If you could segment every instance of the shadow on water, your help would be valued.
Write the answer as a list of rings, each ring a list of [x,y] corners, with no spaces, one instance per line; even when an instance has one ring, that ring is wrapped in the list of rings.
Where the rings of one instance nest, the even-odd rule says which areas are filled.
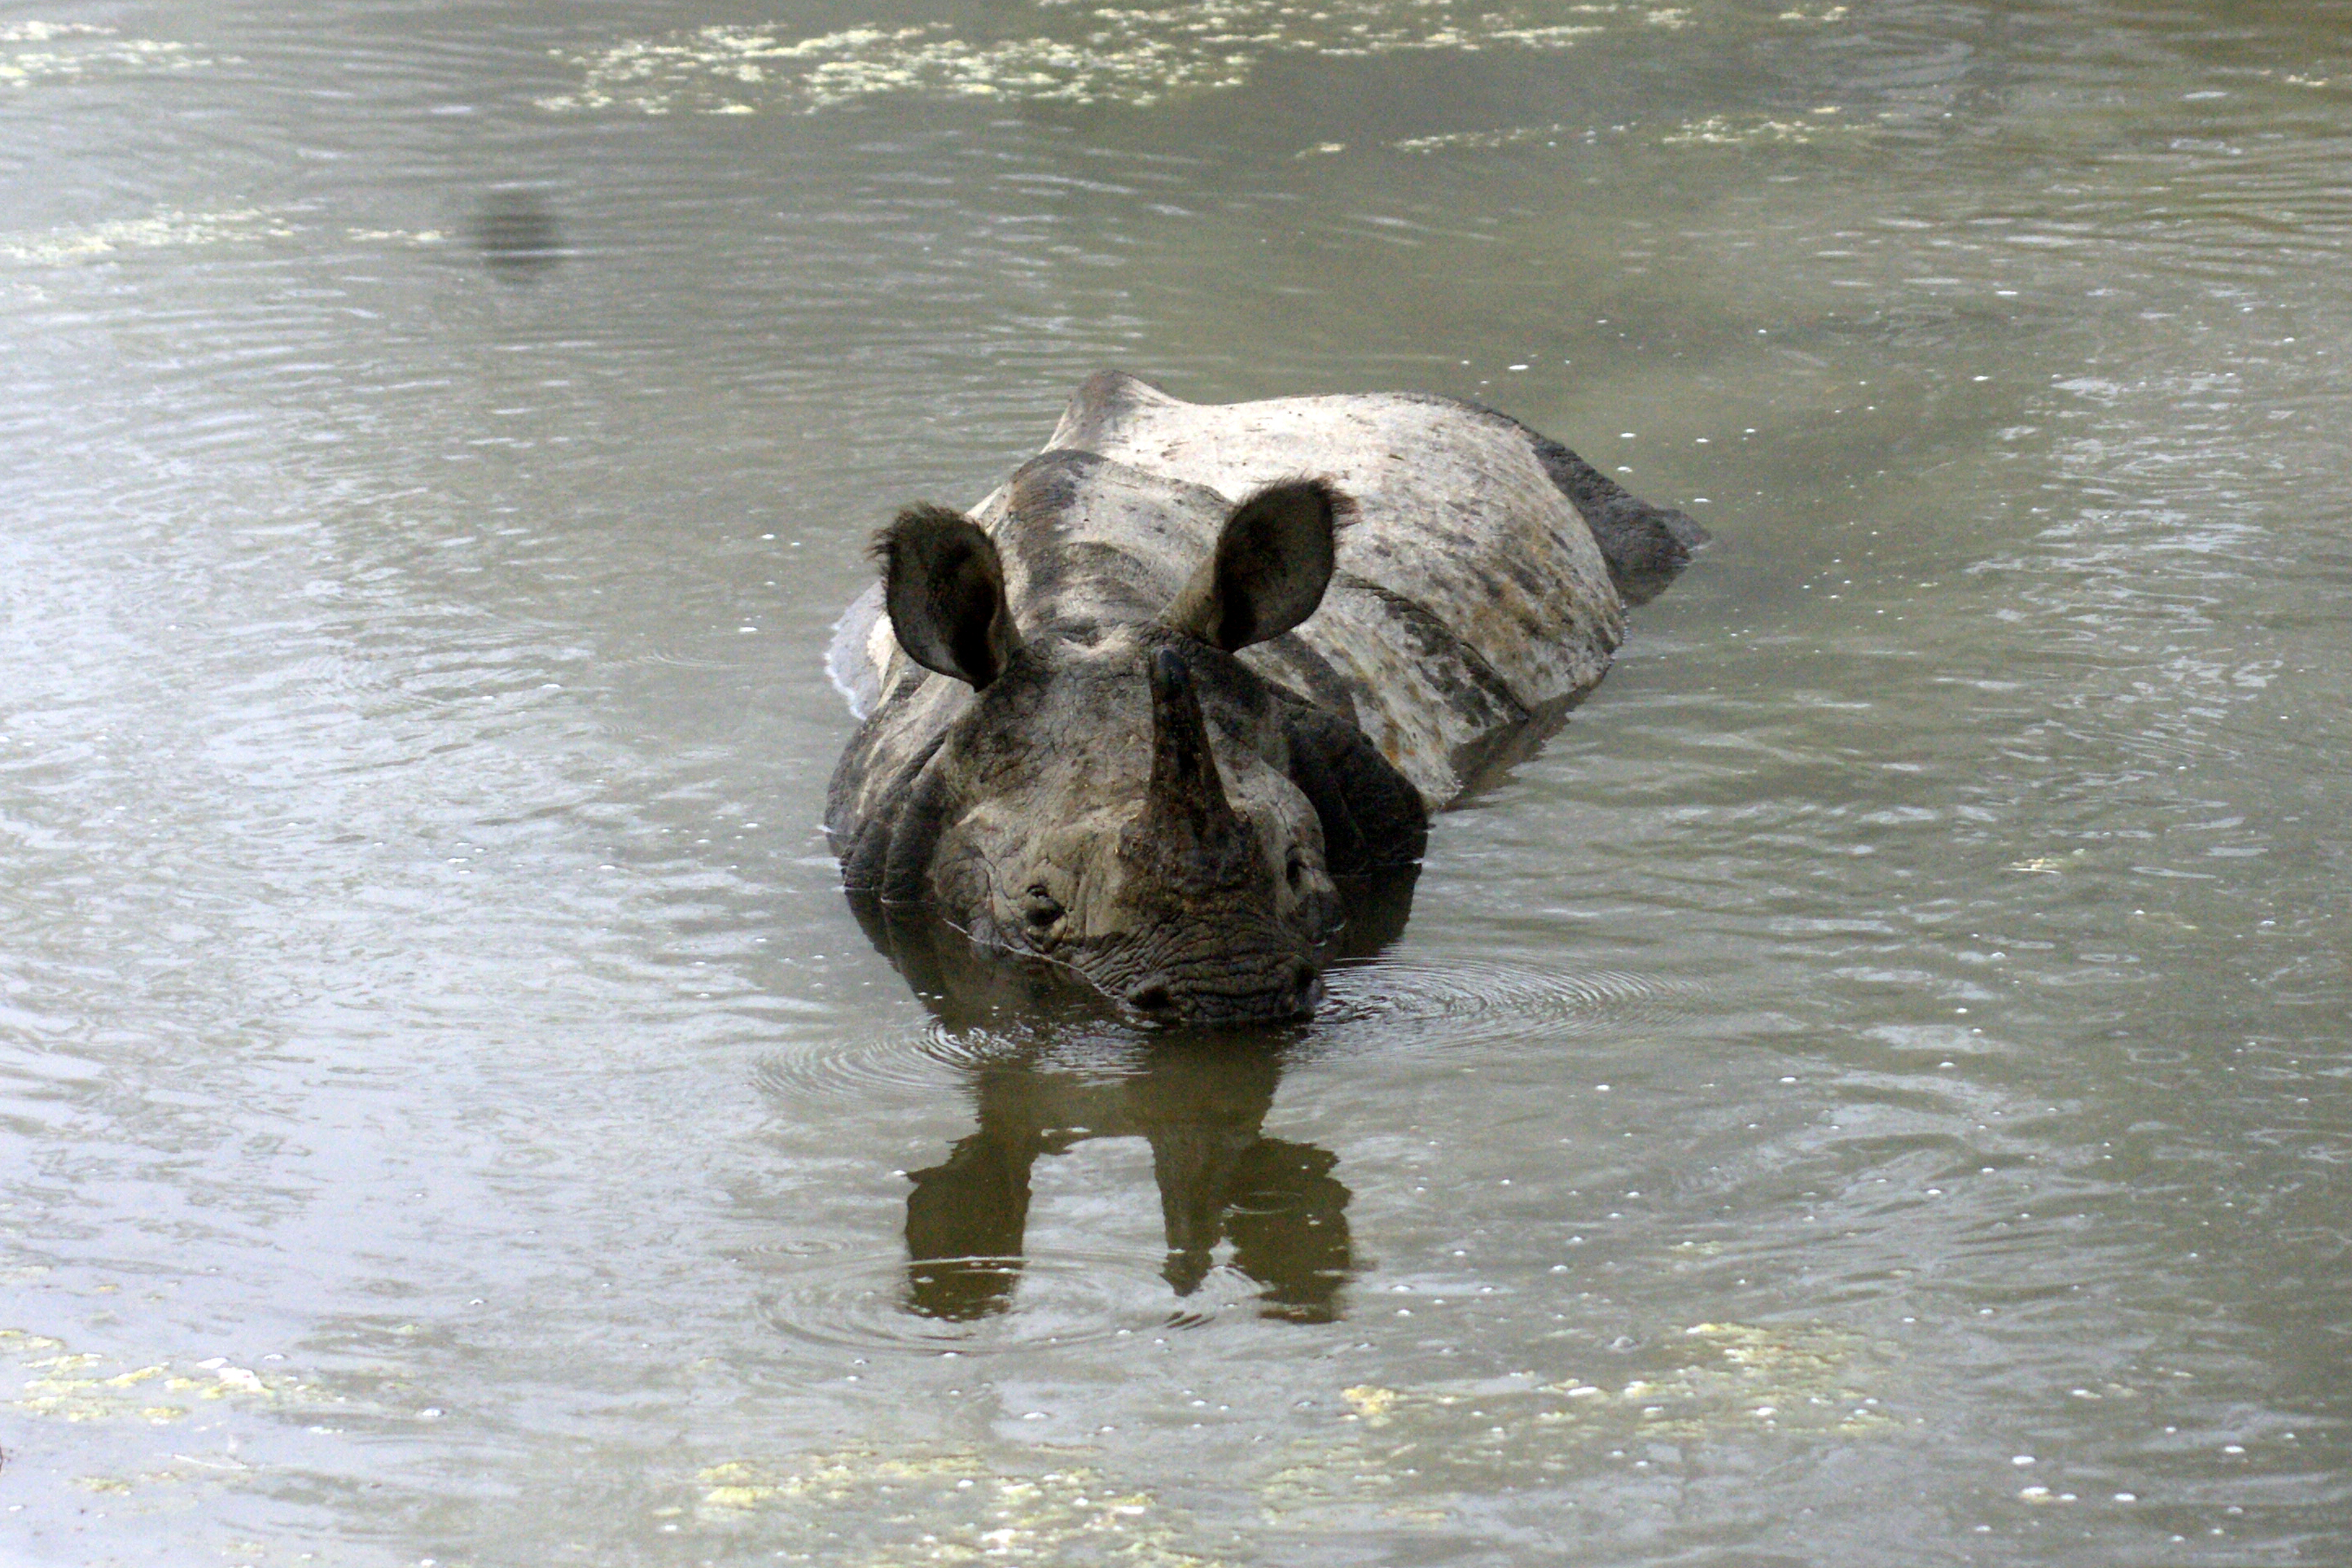
[[[905,1309],[928,1319],[968,1322],[1008,1310],[1022,1278],[1034,1164],[1095,1139],[1141,1137],[1151,1150],[1167,1253],[1161,1273],[1179,1299],[1193,1295],[1215,1266],[1218,1247],[1231,1244],[1229,1268],[1257,1286],[1261,1316],[1300,1322],[1335,1321],[1338,1294],[1354,1269],[1346,1209],[1351,1193],[1333,1173],[1338,1156],[1315,1145],[1265,1136],[1262,1127],[1306,1030],[1300,1026],[1223,1033],[1141,1026],[1052,969],[980,948],[929,912],[852,900],[865,931],[949,1029],[1000,1035],[1000,1042],[961,1068],[979,1121],[937,1164],[910,1173]],[[1338,963],[1371,958],[1403,931],[1418,867],[1342,884],[1348,921],[1328,957]]]

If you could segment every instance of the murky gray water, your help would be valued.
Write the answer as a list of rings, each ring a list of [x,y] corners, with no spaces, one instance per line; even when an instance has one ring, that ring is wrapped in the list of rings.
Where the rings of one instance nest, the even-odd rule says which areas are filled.
[[[2352,1552],[2352,1037],[2344,802],[2352,667],[2352,11],[2340,5],[1818,3],[1217,5],[672,6],[21,6],[0,21],[0,1559],[24,1563],[2342,1563]],[[1540,757],[1438,827],[1405,932],[1278,1049],[1192,1047],[1052,1019],[935,1022],[844,905],[818,821],[848,721],[818,661],[874,524],[910,498],[974,501],[1042,438],[1069,387],[1110,363],[1203,400],[1411,385],[1491,401],[1711,525],[1721,542],[1636,622],[1617,672]],[[914,1251],[1018,1250],[1018,1270],[909,1263]]]

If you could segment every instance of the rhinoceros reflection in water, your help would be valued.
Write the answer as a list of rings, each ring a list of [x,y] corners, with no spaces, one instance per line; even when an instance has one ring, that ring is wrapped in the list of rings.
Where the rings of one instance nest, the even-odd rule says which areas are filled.
[[[909,507],[879,537],[882,581],[845,616],[829,665],[864,719],[832,781],[828,824],[851,895],[929,908],[976,943],[1079,982],[1146,1017],[1211,1025],[1282,1020],[1313,1010],[1328,945],[1345,915],[1338,881],[1420,859],[1430,814],[1538,742],[1601,678],[1622,637],[1623,608],[1664,586],[1704,535],[1684,514],[1642,503],[1568,450],[1498,414],[1454,400],[1404,393],[1297,398],[1215,406],[1184,404],[1130,376],[1103,372],[1083,384],[1044,450],[970,514]]]
[[[1052,1069],[1021,1058],[975,1068],[971,1075],[980,1126],[935,1166],[912,1172],[908,1204],[908,1306],[922,1315],[964,1321],[1006,1309],[1021,1272],[1033,1163],[1097,1137],[1141,1137],[1150,1147],[1167,1247],[1163,1275],[1180,1297],[1190,1295],[1209,1274],[1220,1242],[1233,1244],[1228,1267],[1258,1285],[1264,1315],[1325,1322],[1336,1317],[1335,1296],[1351,1270],[1346,1187],[1330,1174],[1337,1156],[1314,1145],[1265,1137],[1262,1130],[1281,1071],[1279,1056],[1250,1042],[1160,1039],[1147,1043],[1139,1071],[1108,1079],[1099,1073]]]
[[[1242,1043],[1153,1042],[1139,1074],[1108,1083],[1089,1074],[1044,1072],[1017,1063],[975,1072],[980,1129],[956,1143],[943,1163],[914,1173],[908,1203],[908,1305],[922,1315],[964,1321],[1005,1309],[1020,1275],[1032,1165],[1040,1156],[1059,1155],[1087,1138],[1139,1136],[1150,1144],[1168,1251],[1163,1274],[1179,1296],[1189,1296],[1210,1273],[1220,1241],[1233,1244],[1228,1268],[1257,1284],[1264,1315],[1325,1322],[1337,1317],[1335,1296],[1351,1270],[1347,1187],[1330,1174],[1337,1156],[1312,1145],[1262,1135],[1280,1070],[1276,1055]]]
[[[908,1307],[923,1316],[966,1321],[1009,1309],[1023,1268],[1034,1163],[1098,1137],[1142,1137],[1151,1148],[1167,1251],[1163,1275],[1181,1298],[1206,1279],[1221,1243],[1232,1244],[1227,1267],[1258,1286],[1262,1314],[1301,1321],[1330,1321],[1353,1265],[1346,1212],[1349,1190],[1332,1174],[1338,1157],[1316,1145],[1265,1137],[1262,1129],[1286,1060],[1286,1040],[1166,1030],[1106,1042],[1083,1000],[1033,968],[982,951],[929,910],[853,901],[871,938],[945,1025],[971,1038],[994,1024],[1001,1045],[962,1069],[979,1124],[937,1164],[912,1173],[907,1212]],[[1337,960],[1370,956],[1402,931],[1418,868],[1408,865],[1344,884],[1345,924],[1329,952]]]

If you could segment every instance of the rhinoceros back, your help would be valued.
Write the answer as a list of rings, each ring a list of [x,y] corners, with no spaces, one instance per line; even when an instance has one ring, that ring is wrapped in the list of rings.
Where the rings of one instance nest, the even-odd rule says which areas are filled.
[[[1338,573],[1319,611],[1295,634],[1341,675],[1355,699],[1354,721],[1437,809],[1485,772],[1542,737],[1605,673],[1623,628],[1623,604],[1594,535],[1530,432],[1507,417],[1453,400],[1416,394],[1342,395],[1212,405],[1185,404],[1133,377],[1108,372],[1090,378],[1072,401],[1048,447],[1086,450],[1237,497],[1276,479],[1322,476],[1356,501],[1360,516],[1340,541]]]
[[[1340,395],[1218,405],[1188,404],[1120,372],[1100,372],[1079,387],[1042,455],[971,512],[1003,549],[1011,600],[1025,628],[1048,613],[1121,619],[1150,616],[1213,544],[1216,509],[1198,504],[1210,492],[1232,501],[1279,479],[1322,477],[1354,500],[1359,516],[1339,541],[1337,572],[1318,612],[1297,629],[1241,654],[1259,673],[1355,724],[1436,811],[1493,769],[1529,752],[1603,676],[1622,634],[1624,603],[1646,597],[1676,572],[1705,532],[1685,516],[1633,498],[1570,451],[1499,414],[1452,399],[1416,394]],[[837,627],[827,667],[861,718],[902,682],[925,679],[897,649],[877,585],[860,597]],[[908,734],[943,722],[959,705],[954,692],[928,693],[947,705]]]

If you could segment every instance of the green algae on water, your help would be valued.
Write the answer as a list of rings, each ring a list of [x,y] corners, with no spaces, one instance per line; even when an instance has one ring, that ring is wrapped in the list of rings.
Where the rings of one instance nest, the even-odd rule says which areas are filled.
[[[1038,6],[1038,33],[991,39],[965,37],[939,23],[900,26],[870,24],[797,39],[772,26],[711,26],[567,58],[582,75],[578,89],[538,100],[551,111],[624,108],[645,113],[744,113],[780,104],[814,111],[878,94],[903,93],[1014,102],[1151,106],[1181,94],[1238,89],[1267,56],[1288,53],[1346,59],[1414,51],[1476,52],[1489,47],[1561,50],[1616,22],[1674,29],[1691,25],[1685,8],[1632,4],[1591,3],[1487,11],[1448,0],[1342,0],[1312,8],[1269,0],[1209,0],[1208,4],[1151,7],[1050,4]]]
[[[698,1472],[696,1521],[707,1529],[750,1531],[788,1542],[802,1531],[838,1551],[838,1532],[855,1528],[864,1548],[856,1561],[869,1568],[985,1561],[1111,1561],[1150,1568],[1209,1568],[1225,1560],[1187,1544],[1189,1526],[1150,1493],[1117,1485],[1076,1458],[1057,1468],[1010,1472],[971,1450],[901,1451],[855,1448],[776,1459],[745,1458],[722,1461]]]

